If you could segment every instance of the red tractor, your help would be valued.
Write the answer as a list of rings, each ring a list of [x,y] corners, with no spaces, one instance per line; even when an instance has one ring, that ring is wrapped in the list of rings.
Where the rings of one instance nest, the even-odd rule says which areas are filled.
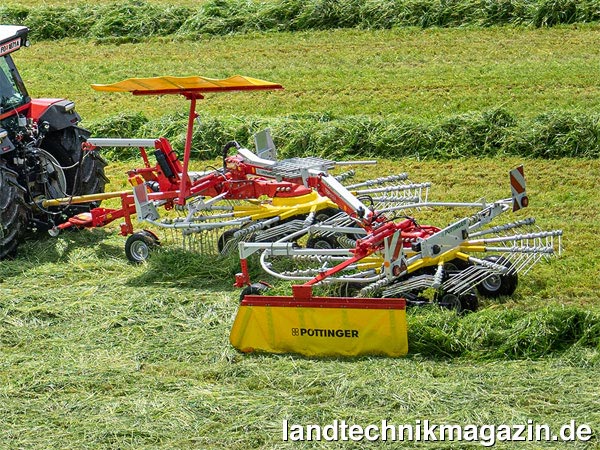
[[[91,134],[79,126],[80,117],[75,110],[75,103],[64,99],[31,99],[12,58],[12,53],[27,45],[28,28],[20,26],[0,25],[0,259],[13,256],[21,239],[26,231],[48,230],[76,213],[85,211],[98,204],[83,204],[44,208],[41,202],[50,199],[103,192],[107,180],[104,174],[106,163],[97,152],[82,152],[82,144]]]

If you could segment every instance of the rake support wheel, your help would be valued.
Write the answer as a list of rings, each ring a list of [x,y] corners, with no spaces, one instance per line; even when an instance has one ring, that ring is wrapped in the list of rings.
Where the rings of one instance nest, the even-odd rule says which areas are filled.
[[[518,284],[518,277],[517,273],[509,273],[507,274],[495,274],[487,278],[477,285],[477,290],[483,297],[496,298],[502,296],[508,296],[514,293]],[[508,268],[511,268],[511,263],[501,256],[495,255],[484,257],[485,260],[498,264],[503,265]]]
[[[130,262],[137,264],[143,263],[147,260],[154,249],[160,245],[158,238],[152,233],[144,229],[143,231],[137,232],[129,236],[125,244],[125,252],[127,257]]]
[[[242,302],[246,295],[262,295],[270,287],[262,282],[257,282],[247,286],[241,291],[239,300]]]

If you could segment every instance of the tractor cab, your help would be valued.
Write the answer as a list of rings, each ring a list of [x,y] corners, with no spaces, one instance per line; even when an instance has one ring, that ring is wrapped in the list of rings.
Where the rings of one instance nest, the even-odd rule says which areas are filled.
[[[11,53],[28,44],[27,38],[28,28],[20,26],[0,26],[0,117],[6,113],[29,103],[30,99],[24,84],[12,59]]]

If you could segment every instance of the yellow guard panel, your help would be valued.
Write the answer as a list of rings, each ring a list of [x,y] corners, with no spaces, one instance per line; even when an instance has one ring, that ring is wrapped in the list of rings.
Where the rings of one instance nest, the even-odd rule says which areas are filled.
[[[290,297],[265,297],[249,295],[245,297],[239,309],[230,334],[230,342],[234,347],[243,352],[296,353],[307,356],[338,356],[383,355],[394,357],[406,355],[408,351],[407,330],[404,299],[363,299],[325,298],[313,297],[310,301],[304,302],[290,301]]]

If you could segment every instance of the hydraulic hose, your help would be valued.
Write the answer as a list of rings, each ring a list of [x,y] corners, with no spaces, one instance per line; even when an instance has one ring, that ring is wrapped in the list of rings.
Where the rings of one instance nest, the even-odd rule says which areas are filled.
[[[228,141],[224,146],[222,151],[223,163],[223,169],[226,170],[226,159],[228,155],[228,152],[230,148],[234,147],[239,150],[240,146],[236,141]]]

